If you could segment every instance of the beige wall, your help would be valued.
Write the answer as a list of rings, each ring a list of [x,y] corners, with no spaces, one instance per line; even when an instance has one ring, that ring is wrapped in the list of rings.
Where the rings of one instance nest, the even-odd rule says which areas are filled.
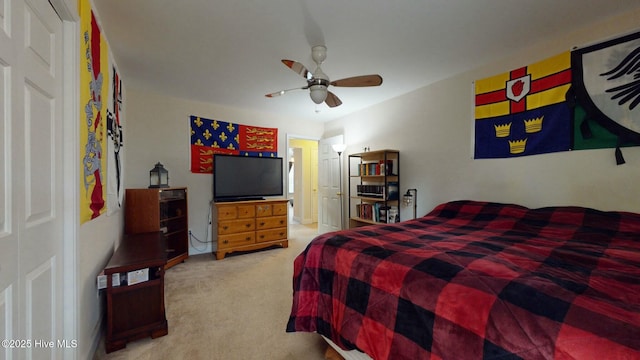
[[[116,245],[119,244],[123,231],[123,210],[109,216],[105,214],[80,226],[78,237],[78,257],[77,261],[78,271],[78,295],[79,299],[78,306],[78,348],[79,359],[90,358],[96,347],[102,333],[103,310],[102,301],[104,294],[98,294],[96,282],[96,276],[104,269],[110,258]]]
[[[325,133],[343,133],[348,147],[345,154],[360,152],[365,145],[373,149],[387,148],[398,149],[401,153],[401,191],[411,188],[418,188],[418,214],[424,214],[441,202],[457,199],[472,199],[519,203],[531,207],[555,205],[579,205],[608,210],[621,210],[640,211],[640,147],[623,149],[626,165],[616,166],[613,149],[578,151],[531,156],[514,159],[495,159],[473,160],[473,81],[507,71],[552,56],[576,46],[586,45],[637,29],[640,19],[640,10],[619,17],[592,24],[581,31],[566,35],[561,34],[545,43],[536,45],[507,59],[463,73],[325,125]],[[404,211],[403,219],[411,212]]]
[[[202,241],[211,240],[211,228],[209,224],[210,210],[210,202],[212,198],[212,174],[192,174],[189,169],[189,143],[190,139],[189,116],[194,115],[206,118],[249,125],[278,128],[278,155],[285,158],[287,149],[286,138],[287,133],[310,138],[321,138],[324,124],[317,122],[305,121],[219,106],[212,104],[191,101],[138,91],[127,88],[127,120],[125,132],[127,155],[124,167],[126,188],[149,187],[149,171],[159,160],[169,172],[169,185],[174,186],[188,186],[188,198],[189,226],[195,236]],[[211,243],[200,243],[193,239],[190,254],[211,252]]]
[[[105,267],[122,237],[124,224],[124,211],[121,209],[110,215],[104,214],[77,227],[76,251],[77,299],[76,319],[78,348],[76,354],[78,359],[91,359],[103,334],[104,294],[97,291],[96,277]],[[70,0],[53,0],[57,3],[65,3],[69,5],[67,9],[73,18],[78,18],[76,1]],[[122,112],[125,123],[125,135],[126,133],[127,93],[123,90],[124,102]],[[122,161],[126,159],[126,147],[120,151]],[[78,28],[75,36],[79,36],[79,23]],[[81,54],[76,53],[78,60]],[[77,162],[76,158],[69,161]],[[80,51],[79,47],[73,51]],[[80,140],[78,139],[78,152]],[[80,109],[79,103],[76,108]],[[82,66],[78,62],[77,66]]]

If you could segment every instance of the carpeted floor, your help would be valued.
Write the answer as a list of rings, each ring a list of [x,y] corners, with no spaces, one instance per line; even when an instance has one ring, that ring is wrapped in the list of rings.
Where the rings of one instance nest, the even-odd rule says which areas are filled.
[[[278,248],[241,255],[232,255],[220,261],[215,260],[212,254],[192,256],[186,261],[166,271],[165,292],[165,302],[169,331],[168,335],[155,339],[142,339],[127,344],[126,348],[106,355],[102,340],[93,360],[110,359],[202,359],[323,360],[326,344],[319,335],[306,333],[286,333],[285,329],[291,307],[293,260],[317,233],[317,227],[291,224],[288,249]]]

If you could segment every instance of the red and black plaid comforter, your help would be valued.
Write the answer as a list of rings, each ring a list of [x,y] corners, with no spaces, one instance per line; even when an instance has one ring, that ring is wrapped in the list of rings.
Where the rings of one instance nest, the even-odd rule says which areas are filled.
[[[293,305],[286,331],[318,332],[346,349],[358,349],[377,359],[640,359],[640,215],[622,212],[604,212],[578,207],[556,207],[533,209],[512,205],[466,201],[457,201],[440,205],[425,217],[396,224],[371,226],[320,235],[294,260]]]

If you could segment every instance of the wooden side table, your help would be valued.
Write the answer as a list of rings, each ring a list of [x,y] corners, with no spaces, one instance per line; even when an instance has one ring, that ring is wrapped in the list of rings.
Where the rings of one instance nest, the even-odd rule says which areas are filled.
[[[167,261],[166,247],[162,232],[151,232],[126,235],[104,270],[107,280],[106,296],[107,304],[106,308],[107,328],[105,344],[106,353],[124,348],[127,342],[149,336],[155,338],[168,334],[168,326],[165,313],[164,296],[164,268]],[[119,278],[120,284],[113,283]]]

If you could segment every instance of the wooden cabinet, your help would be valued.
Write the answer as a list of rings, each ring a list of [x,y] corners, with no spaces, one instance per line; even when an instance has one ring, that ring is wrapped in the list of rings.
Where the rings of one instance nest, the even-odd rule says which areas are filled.
[[[188,258],[188,235],[187,188],[175,188],[126,189],[125,196],[125,234],[133,234],[160,231],[164,234],[164,242],[166,242],[167,260],[167,269],[183,261]]]
[[[396,150],[380,150],[358,153],[349,155],[349,227],[351,228],[365,225],[392,222],[398,222],[400,218],[400,153]]]
[[[269,200],[226,202],[219,202],[214,204],[217,220],[214,226],[213,233],[217,234],[217,249],[213,251],[218,260],[223,259],[227,253],[238,251],[246,251],[259,249],[277,245],[285,248],[288,247],[288,200]]]
[[[105,348],[107,353],[126,347],[127,342],[140,338],[150,336],[154,338],[168,334],[168,326],[165,313],[164,296],[164,267],[166,260],[165,244],[162,232],[152,232],[126,235],[103,271],[107,281],[106,294],[106,315],[107,327],[105,343]]]

